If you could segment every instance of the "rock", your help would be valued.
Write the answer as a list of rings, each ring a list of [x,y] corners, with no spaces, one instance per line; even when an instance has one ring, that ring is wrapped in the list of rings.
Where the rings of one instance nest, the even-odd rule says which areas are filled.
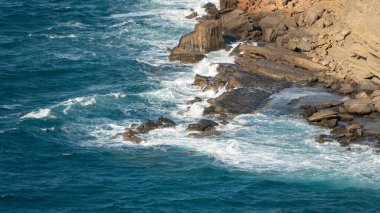
[[[261,88],[267,91],[276,92],[280,91],[280,90],[290,86],[290,84],[286,82],[267,77],[267,76],[256,74],[258,73],[252,73],[237,65],[231,64],[220,64],[217,69],[218,73],[214,78],[210,84],[209,84],[211,88],[217,91],[222,87],[226,89],[227,91],[238,88],[243,88],[256,87]]]
[[[340,114],[337,116],[341,119],[338,120],[343,121],[350,121],[354,120],[354,116],[349,114]]]
[[[331,129],[337,126],[338,122],[338,120],[336,119],[321,119],[323,120],[313,121],[315,122],[310,122],[310,124],[322,127]]]
[[[196,63],[200,61],[206,57],[204,54],[188,51],[185,50],[180,48],[176,48],[170,51],[169,61],[179,61],[186,64],[191,64]]]
[[[378,112],[380,112],[380,100],[379,96],[373,99],[373,109]]]
[[[353,124],[346,127],[340,126],[337,127],[332,130],[331,133],[333,136],[333,137],[339,141],[343,141],[345,142],[349,141],[353,142],[357,140],[358,140],[359,137],[363,135],[363,130],[362,130],[360,125],[358,124]]]
[[[198,16],[198,13],[194,11],[192,13],[185,17],[185,18],[190,19],[192,19]]]
[[[238,40],[257,40],[260,38],[261,34],[260,29],[257,24],[252,15],[241,10],[236,9],[231,12],[222,15],[221,19],[222,21],[224,37],[229,39],[233,41]]]
[[[238,2],[238,0],[220,0],[220,12],[223,13],[230,11],[235,9]]]
[[[247,55],[252,58],[257,58],[257,55],[261,56],[264,59],[275,61],[282,62],[286,64],[312,71],[317,72],[324,72],[328,70],[328,68],[324,66],[314,62],[305,57],[304,55],[287,50],[283,48],[276,47],[272,45],[261,46],[241,45],[239,48],[239,52],[243,52]]]
[[[141,143],[142,139],[137,136],[138,134],[138,133],[130,129],[126,129],[125,133],[123,135],[123,139],[126,141],[130,141],[134,143]]]
[[[159,127],[156,122],[149,120],[146,121],[146,122],[137,127],[138,134],[139,133],[143,133],[143,134],[147,133],[152,130],[157,129]]]
[[[196,25],[194,32],[182,36],[179,42],[178,46],[171,50],[170,51],[170,55],[169,57],[170,61],[174,61],[178,60],[185,63],[197,62],[205,57],[203,54],[213,51],[219,50],[224,48],[225,46],[224,40],[222,34],[222,26],[220,20],[208,20],[203,22]]]
[[[202,102],[202,99],[198,97],[195,97],[194,99],[187,102],[186,105],[191,105],[198,102]]]
[[[235,89],[224,93],[220,96],[216,98],[209,99],[208,102],[212,105],[204,110],[204,114],[211,114],[230,115],[235,116],[233,115],[246,114],[253,113],[257,111],[270,96],[272,93],[254,88],[238,88],[240,89]]]
[[[173,121],[169,119],[162,116],[161,116],[157,119],[156,124],[157,124],[159,128],[163,128],[174,127],[176,126],[176,123]]]
[[[214,130],[217,125],[218,127],[218,123],[214,122],[215,121],[205,119],[201,119],[198,123],[193,124],[189,124],[186,130],[189,131],[196,131],[201,132]]]
[[[372,102],[372,100],[370,99],[351,99],[347,101],[344,104],[345,109],[350,113],[363,114],[370,114],[372,111],[372,106],[371,108]]]
[[[355,95],[356,100],[357,99],[369,99],[370,98],[366,92],[361,92]]]
[[[216,4],[210,3],[206,3],[208,4],[204,5],[205,11],[207,14],[201,18],[204,20],[214,20],[220,18],[220,14],[219,11],[215,5]]]
[[[319,18],[321,18],[324,12],[324,9],[318,8],[313,8],[309,10],[306,13],[304,20],[305,23],[310,26],[314,24]]]
[[[235,62],[249,71],[275,79],[282,80],[290,82],[294,82],[302,84],[306,84],[314,77],[314,73],[304,69],[294,67],[289,65],[277,63],[271,60],[255,60],[250,57],[244,55],[242,56],[235,57]]]
[[[209,89],[212,82],[212,78],[210,77],[201,76],[197,74],[196,73],[195,79],[193,85],[198,86],[204,90],[205,90]]]
[[[316,142],[320,143],[321,144],[334,142],[333,138],[329,135],[320,135],[320,136],[316,138]]]
[[[367,137],[371,137],[380,138],[380,131],[367,130],[363,132],[363,136]]]
[[[380,90],[375,90],[370,96],[371,100],[372,99],[376,97],[379,97],[380,95]]]
[[[336,111],[328,109],[329,110],[325,110],[320,112],[315,113],[309,117],[308,116],[308,121],[312,122],[319,121],[326,119],[337,118],[338,114]]]
[[[355,89],[350,85],[352,84],[343,83],[345,84],[341,84],[339,89],[338,92],[342,94],[349,94],[353,92],[354,92]]]

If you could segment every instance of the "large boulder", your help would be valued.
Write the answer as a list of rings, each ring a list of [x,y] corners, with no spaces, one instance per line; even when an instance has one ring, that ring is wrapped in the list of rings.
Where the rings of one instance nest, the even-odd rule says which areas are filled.
[[[372,105],[372,100],[370,99],[350,99],[344,103],[344,106],[347,111],[347,112],[351,113],[362,114],[369,114],[371,113],[373,108]]]
[[[180,61],[184,63],[194,63],[203,59],[205,54],[211,51],[215,51],[221,49],[225,47],[225,43],[222,34],[222,26],[220,20],[208,20],[200,23],[195,26],[194,32],[182,36],[179,42],[178,46],[170,50],[170,55],[169,57],[170,61]]]

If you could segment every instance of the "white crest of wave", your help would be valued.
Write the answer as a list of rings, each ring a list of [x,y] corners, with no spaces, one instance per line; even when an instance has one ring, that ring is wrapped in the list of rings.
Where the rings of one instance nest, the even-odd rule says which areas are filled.
[[[72,107],[72,106],[76,104],[80,104],[82,106],[87,106],[92,105],[96,103],[96,101],[95,97],[76,97],[78,98],[70,99],[62,103],[61,105],[66,106],[68,106],[62,111],[66,114],[68,114],[68,112]]]
[[[39,110],[31,112],[21,117],[21,119],[40,119],[45,118],[50,116],[51,110],[52,109],[39,109]]]

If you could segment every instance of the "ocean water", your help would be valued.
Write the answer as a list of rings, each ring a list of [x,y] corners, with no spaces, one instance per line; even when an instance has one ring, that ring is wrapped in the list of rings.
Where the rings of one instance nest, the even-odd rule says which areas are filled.
[[[197,103],[188,110],[185,102],[197,96],[204,98],[216,97],[223,92],[203,92],[191,85],[195,74],[212,76],[216,74],[217,62],[234,62],[225,50],[212,53],[197,65],[182,65],[178,63],[169,63],[167,49],[176,45],[180,36],[192,30],[195,22],[184,18],[192,8],[201,13],[206,0],[94,0],[90,1],[56,0],[0,0],[0,212],[259,212],[380,212],[380,158],[370,146],[356,145],[352,147],[353,151],[346,151],[335,143],[319,145],[313,139],[326,130],[311,126],[297,116],[297,106],[303,103],[315,102],[337,98],[321,89],[292,87],[272,96],[267,106],[256,115],[240,115],[227,124],[219,127],[223,135],[197,139],[186,137],[186,124],[200,119],[207,102]],[[111,136],[147,119],[155,119],[161,115],[171,118],[179,124],[177,128],[155,130],[144,136],[144,140],[140,145],[131,144],[120,139],[108,140]],[[296,105],[289,105],[290,100]]]

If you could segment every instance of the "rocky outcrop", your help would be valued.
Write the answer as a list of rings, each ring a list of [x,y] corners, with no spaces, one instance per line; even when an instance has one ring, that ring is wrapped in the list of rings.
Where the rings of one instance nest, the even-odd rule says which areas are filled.
[[[160,116],[156,121],[148,120],[145,122],[139,125],[136,129],[126,128],[124,133],[120,133],[113,136],[109,139],[115,139],[119,137],[120,136],[122,136],[123,140],[138,144],[142,142],[142,140],[141,135],[146,134],[153,130],[160,128],[172,128],[176,126],[175,122],[169,119],[162,116]]]
[[[222,26],[220,20],[208,20],[200,23],[195,26],[194,32],[188,34],[183,36],[180,40],[178,46],[171,50],[170,51],[170,55],[169,57],[170,61],[180,61],[184,63],[193,63],[197,62],[201,60],[205,57],[204,54],[209,53],[207,52],[218,50],[225,47],[225,43],[222,34]]]

